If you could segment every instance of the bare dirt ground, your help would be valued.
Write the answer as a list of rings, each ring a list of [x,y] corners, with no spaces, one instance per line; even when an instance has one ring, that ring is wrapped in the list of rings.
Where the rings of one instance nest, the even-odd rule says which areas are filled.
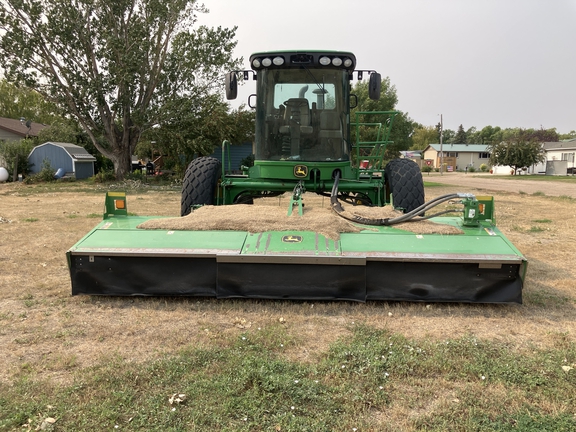
[[[562,339],[576,340],[576,270],[572,253],[576,242],[576,199],[547,196],[499,192],[495,194],[498,226],[527,257],[529,264],[522,305],[415,304],[386,302],[353,303],[345,302],[302,302],[176,298],[128,298],[72,296],[65,252],[98,222],[104,203],[104,193],[75,192],[72,184],[70,192],[35,193],[36,185],[0,184],[0,370],[0,380],[11,382],[22,370],[35,371],[39,377],[58,382],[71,382],[75,370],[97,364],[115,355],[132,362],[143,362],[190,345],[217,345],[247,329],[283,323],[289,335],[298,342],[286,349],[287,357],[303,361],[313,361],[339,337],[347,333],[351,324],[360,322],[400,333],[410,338],[427,338],[442,339],[470,335],[508,343],[515,351],[552,346]],[[180,195],[175,191],[144,190],[128,194],[128,210],[136,215],[179,215]],[[427,188],[427,199],[449,192],[476,192],[475,187],[444,186]],[[516,188],[528,192],[524,183]],[[544,184],[540,182],[538,191],[543,191]]]
[[[550,181],[530,180],[530,176],[522,176],[518,179],[514,179],[510,175],[507,179],[487,173],[471,173],[467,174],[458,172],[456,173],[443,173],[443,175],[436,173],[424,174],[424,180],[449,185],[453,185],[477,189],[487,191],[500,191],[531,194],[538,193],[542,193],[548,196],[568,196],[576,199],[576,181],[569,183]]]

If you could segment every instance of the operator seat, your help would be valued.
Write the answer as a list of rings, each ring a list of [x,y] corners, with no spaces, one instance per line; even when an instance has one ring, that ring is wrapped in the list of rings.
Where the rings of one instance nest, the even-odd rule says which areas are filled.
[[[307,98],[293,98],[284,102],[285,107],[284,120],[284,125],[279,128],[280,135],[283,135],[282,142],[282,154],[284,158],[293,159],[299,159],[301,156],[301,148],[302,140],[306,139],[311,136],[314,128],[310,125],[311,119],[309,106]]]
[[[284,102],[285,107],[284,118],[285,124],[280,127],[280,133],[283,134],[294,133],[294,130],[290,127],[298,127],[299,134],[310,134],[313,132],[313,128],[310,124],[311,120],[309,104],[307,98],[293,98]]]

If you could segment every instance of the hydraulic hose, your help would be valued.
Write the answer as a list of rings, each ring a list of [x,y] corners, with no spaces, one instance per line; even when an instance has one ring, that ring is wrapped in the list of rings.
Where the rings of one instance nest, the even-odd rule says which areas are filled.
[[[457,193],[447,194],[437,197],[409,212],[395,218],[385,218],[379,219],[367,218],[346,212],[337,198],[339,181],[339,173],[336,173],[330,199],[331,208],[340,216],[355,223],[374,226],[388,226],[401,223],[426,220],[443,214],[457,212],[454,210],[447,210],[423,217],[421,215],[442,203],[457,198],[474,198],[474,194],[464,193]]]

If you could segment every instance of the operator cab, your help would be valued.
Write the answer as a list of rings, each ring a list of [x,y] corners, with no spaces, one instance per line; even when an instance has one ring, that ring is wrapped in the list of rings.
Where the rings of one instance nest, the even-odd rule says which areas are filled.
[[[324,162],[348,161],[350,157],[350,84],[356,61],[355,56],[348,52],[337,52],[300,51],[296,52],[269,52],[252,54],[250,62],[257,81],[255,151],[255,160],[272,161],[276,160],[289,161]],[[237,81],[236,72],[231,72],[227,77],[227,99],[234,99],[237,94]],[[371,98],[378,99],[380,90],[380,74],[370,73],[370,86]],[[244,77],[249,76],[246,70]]]

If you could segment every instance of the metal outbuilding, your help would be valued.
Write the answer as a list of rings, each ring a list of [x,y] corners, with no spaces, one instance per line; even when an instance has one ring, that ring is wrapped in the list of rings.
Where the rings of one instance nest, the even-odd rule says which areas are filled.
[[[61,169],[68,175],[72,175],[77,179],[82,179],[92,177],[95,173],[94,163],[97,159],[84,148],[74,144],[69,143],[51,142],[47,142],[33,148],[28,158],[28,162],[32,164],[31,169],[31,173],[36,173],[41,172],[44,160],[49,161],[51,168],[57,171]]]

